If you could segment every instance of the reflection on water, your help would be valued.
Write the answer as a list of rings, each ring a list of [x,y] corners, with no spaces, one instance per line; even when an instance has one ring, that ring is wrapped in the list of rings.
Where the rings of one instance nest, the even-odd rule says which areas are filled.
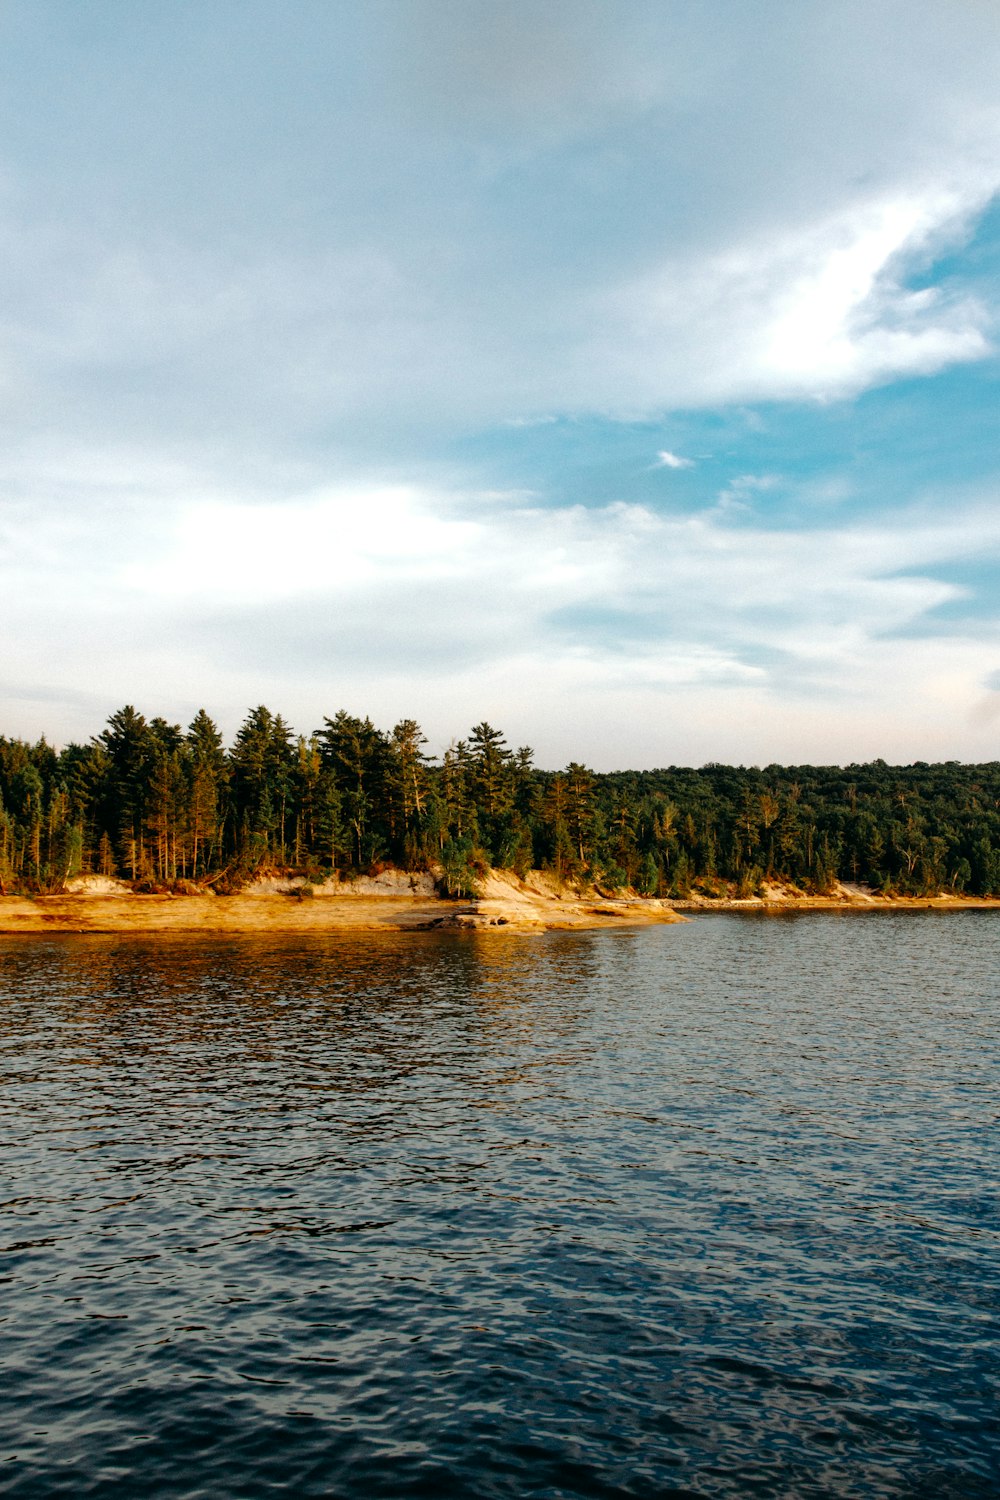
[[[1000,1480],[999,1096],[1000,913],[771,919],[714,916],[680,927],[614,933],[243,939],[81,937],[0,940],[1,1131],[5,1184],[0,1229],[0,1493],[21,1496],[328,1496],[994,1495]]]

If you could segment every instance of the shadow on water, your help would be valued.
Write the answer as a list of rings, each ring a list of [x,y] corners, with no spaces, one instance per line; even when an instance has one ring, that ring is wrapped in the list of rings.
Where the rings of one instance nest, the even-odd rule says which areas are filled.
[[[1000,1284],[997,1125],[1000,914],[866,919],[713,917],[684,927],[551,935],[419,934],[293,939],[64,937],[0,942],[0,1132],[6,1181],[0,1235],[0,1493],[7,1495],[735,1496],[740,1495],[994,1495],[999,1479]]]

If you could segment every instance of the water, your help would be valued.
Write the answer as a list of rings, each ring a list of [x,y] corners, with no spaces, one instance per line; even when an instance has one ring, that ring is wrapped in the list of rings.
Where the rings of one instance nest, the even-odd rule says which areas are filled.
[[[1000,1041],[1000,913],[709,917],[676,928],[544,936],[436,934],[296,940],[81,937],[0,940],[0,1494],[21,1497],[237,1497],[988,1496],[1000,1490]]]

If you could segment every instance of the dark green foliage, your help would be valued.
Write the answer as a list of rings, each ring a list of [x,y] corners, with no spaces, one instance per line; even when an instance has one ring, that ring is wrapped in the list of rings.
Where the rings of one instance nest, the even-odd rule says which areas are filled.
[[[441,888],[444,895],[455,898],[472,898],[477,894],[479,877],[483,873],[484,863],[482,856],[478,855],[471,838],[467,835],[459,838],[446,840],[441,851]]]
[[[435,868],[449,892],[470,896],[487,865],[520,871],[539,864],[565,880],[587,879],[652,895],[684,897],[693,889],[754,895],[773,879],[821,892],[838,880],[861,882],[878,891],[916,896],[941,890],[1000,897],[1000,763],[816,766],[748,768],[721,765],[598,774],[576,761],[558,773],[535,769],[531,749],[509,750],[502,732],[483,720],[432,764],[425,754],[426,739],[416,721],[402,718],[389,734],[341,709],[310,737],[294,737],[285,720],[262,705],[248,713],[228,754],[217,726],[202,709],[186,731],[126,705],[90,743],[63,749],[0,738],[0,892],[55,889],[81,869],[160,885],[196,879],[229,890],[263,867],[297,867],[311,878],[392,863],[411,870]]]
[[[232,815],[235,827],[235,852],[251,865],[284,865],[287,861],[287,845],[294,780],[295,756],[291,744],[292,733],[281,717],[261,705],[250,713],[238,732],[230,758],[230,794]]]
[[[390,787],[395,766],[387,737],[376,729],[369,718],[358,719],[340,710],[333,720],[324,719],[324,727],[316,735],[322,761],[329,772],[338,801],[341,823],[348,836],[346,852],[348,863],[361,868],[390,855],[396,829]]]

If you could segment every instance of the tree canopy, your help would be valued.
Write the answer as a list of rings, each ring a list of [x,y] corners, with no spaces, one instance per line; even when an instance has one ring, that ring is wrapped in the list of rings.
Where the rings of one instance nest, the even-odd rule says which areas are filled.
[[[1000,763],[820,766],[706,766],[598,773],[577,760],[557,772],[539,769],[528,746],[512,751],[500,729],[483,720],[433,761],[418,722],[403,718],[389,732],[341,709],[309,735],[296,735],[281,716],[261,704],[249,712],[227,751],[217,725],[203,708],[185,730],[127,705],[89,742],[63,748],[0,737],[0,891],[57,889],[76,872],[102,873],[156,885],[189,880],[231,889],[263,868],[295,869],[317,878],[393,864],[409,870],[434,868],[452,893],[469,892],[482,869],[543,867],[566,879],[584,878],[653,895],[685,897],[692,889],[753,895],[770,879],[821,892],[837,880],[861,882],[886,893],[923,894],[941,890],[1000,896]]]

